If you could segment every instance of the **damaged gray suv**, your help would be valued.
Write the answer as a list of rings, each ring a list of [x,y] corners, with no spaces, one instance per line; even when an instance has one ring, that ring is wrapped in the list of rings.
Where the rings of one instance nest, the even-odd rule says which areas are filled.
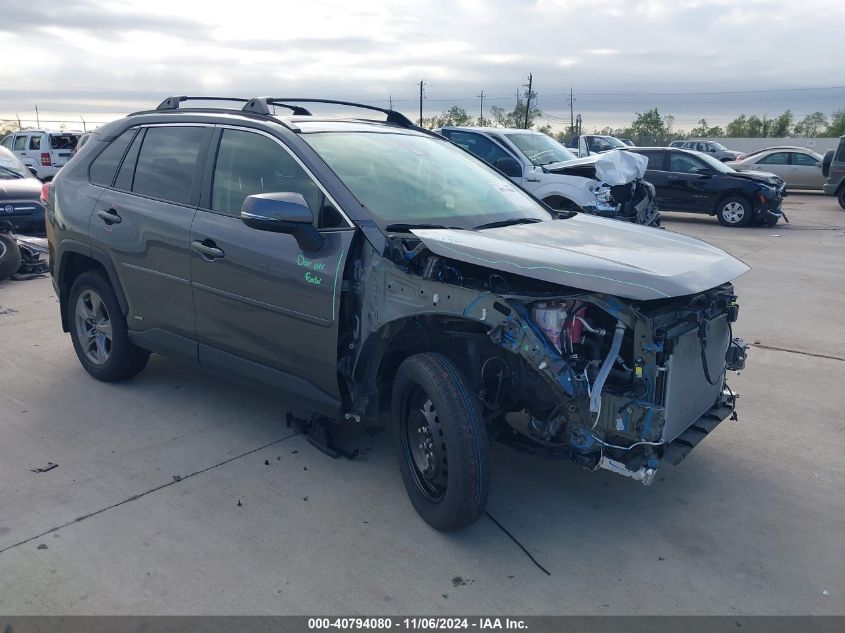
[[[54,180],[46,211],[52,278],[60,303],[62,323],[85,370],[102,381],[128,379],[143,369],[151,352],[179,356],[207,371],[276,392],[305,417],[288,416],[321,450],[337,455],[336,430],[388,412],[402,477],[414,507],[435,529],[452,530],[471,524],[483,512],[489,488],[488,445],[494,438],[531,453],[568,458],[588,469],[603,469],[649,484],[663,463],[675,464],[733,411],[735,400],[725,381],[726,372],[744,366],[746,345],[731,335],[738,308],[731,281],[748,270],[743,263],[705,243],[682,235],[575,213],[557,214],[495,170],[442,137],[416,127],[400,113],[356,104],[329,102],[334,110],[349,106],[378,111],[386,120],[314,117],[302,104],[321,100],[259,98],[227,100],[235,107],[184,107],[188,97],[171,97],[154,110],[136,113],[98,129]]]

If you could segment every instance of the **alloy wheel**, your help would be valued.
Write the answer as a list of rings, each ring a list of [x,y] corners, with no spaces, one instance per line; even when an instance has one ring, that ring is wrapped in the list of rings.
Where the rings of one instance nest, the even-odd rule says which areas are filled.
[[[75,308],[75,325],[79,341],[87,359],[97,365],[104,365],[109,359],[111,354],[113,337],[112,325],[108,311],[101,297],[94,290],[86,289],[78,297]]]
[[[725,220],[726,221],[731,224],[737,224],[741,222],[745,215],[745,207],[740,202],[732,201],[726,204],[723,208],[722,214]]]

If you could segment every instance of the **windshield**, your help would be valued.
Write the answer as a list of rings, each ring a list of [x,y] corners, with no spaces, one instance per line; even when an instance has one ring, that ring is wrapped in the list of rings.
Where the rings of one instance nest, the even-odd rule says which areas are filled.
[[[626,147],[626,144],[619,139],[615,137],[609,136],[601,136],[603,137],[598,137],[609,144],[613,148]]]
[[[391,224],[415,225],[425,224],[467,229],[494,222],[527,219],[550,219],[550,215],[530,196],[512,184],[507,178],[474,157],[448,142],[417,134],[372,132],[314,132],[302,136],[384,227]]]
[[[79,139],[79,135],[71,134],[51,134],[50,136],[51,148],[58,150],[74,150]]]
[[[0,148],[0,179],[17,179],[30,177],[31,175],[29,171],[24,164],[19,161],[16,156],[4,148]]]
[[[565,161],[574,160],[576,157],[557,141],[542,133],[528,131],[507,133],[503,134],[536,166]]]
[[[695,152],[695,154],[714,170],[719,173],[735,173],[735,170],[719,160],[708,154],[700,152]]]

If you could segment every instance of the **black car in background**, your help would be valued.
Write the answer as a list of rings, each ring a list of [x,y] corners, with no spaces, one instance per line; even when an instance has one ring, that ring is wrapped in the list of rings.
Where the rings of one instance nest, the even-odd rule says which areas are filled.
[[[0,146],[0,222],[7,221],[13,226],[16,232],[31,235],[45,235],[45,222],[44,209],[40,200],[42,184],[20,160],[10,150]]]
[[[782,216],[781,207],[785,186],[784,180],[773,174],[753,171],[738,172],[711,156],[696,151],[674,148],[645,148],[638,147],[626,149],[647,157],[649,161],[645,178],[655,186],[658,206],[663,211],[684,211],[716,215],[721,225],[736,227],[754,225],[774,226]]]

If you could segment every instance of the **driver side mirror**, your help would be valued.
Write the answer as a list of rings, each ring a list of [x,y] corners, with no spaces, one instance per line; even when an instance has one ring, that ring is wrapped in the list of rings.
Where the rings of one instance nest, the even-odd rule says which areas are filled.
[[[496,160],[494,164],[494,167],[509,177],[515,178],[516,177],[522,177],[523,173],[522,166],[514,159],[510,157],[503,157]]]
[[[242,221],[251,228],[264,231],[291,234],[303,251],[313,252],[319,250],[323,243],[323,236],[315,229],[313,214],[302,194],[291,192],[279,192],[250,195],[244,200],[240,216]]]

